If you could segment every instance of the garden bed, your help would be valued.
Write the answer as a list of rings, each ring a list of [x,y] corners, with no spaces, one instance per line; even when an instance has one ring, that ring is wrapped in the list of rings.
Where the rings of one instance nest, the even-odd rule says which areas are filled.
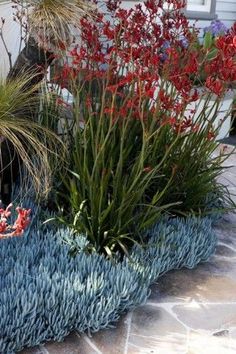
[[[144,7],[137,4],[132,10],[124,10],[120,1],[107,0],[106,5],[112,22],[108,21],[102,10],[84,0],[63,2],[42,0],[34,2],[16,0],[13,7],[14,19],[21,27],[25,47],[21,50],[15,63],[11,63],[11,54],[4,44],[11,65],[6,81],[0,81],[0,125],[5,144],[1,146],[2,156],[7,157],[0,162],[0,194],[5,208],[0,208],[0,261],[0,353],[9,354],[50,341],[60,341],[72,332],[95,332],[113,325],[122,314],[145,302],[150,294],[149,286],[159,277],[170,270],[184,267],[191,268],[208,259],[215,250],[216,238],[212,225],[222,210],[232,210],[235,206],[226,187],[218,182],[224,168],[222,164],[229,154],[216,140],[228,133],[229,127],[227,118],[230,100],[223,100],[236,77],[236,65],[235,26],[219,35],[205,33],[203,45],[198,40],[199,30],[188,23],[179,0],[170,0],[168,8],[164,10],[162,1],[145,1]],[[63,96],[56,95],[48,81],[47,72],[56,61],[60,62],[59,68],[51,71],[51,79]],[[30,196],[40,210],[32,212],[34,219],[31,223],[31,209],[25,209]],[[16,199],[12,198],[11,187],[19,178],[20,192]],[[43,209],[50,210],[58,224],[44,223],[49,214]],[[1,19],[0,39],[4,42],[5,19]],[[20,204],[15,209],[18,215],[11,214],[12,202]],[[72,36],[71,27],[79,31],[79,39]]]

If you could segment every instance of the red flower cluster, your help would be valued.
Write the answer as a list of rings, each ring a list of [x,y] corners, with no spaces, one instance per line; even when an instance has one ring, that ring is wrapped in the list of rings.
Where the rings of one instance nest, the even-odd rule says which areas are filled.
[[[223,83],[219,79],[212,77],[208,77],[206,80],[206,87],[208,88],[214,93],[219,96],[224,92],[224,88]]]
[[[186,105],[197,100],[199,96],[195,88],[196,79],[200,77],[203,69],[207,74],[205,89],[221,97],[229,86],[236,78],[236,65],[235,61],[236,49],[236,26],[224,37],[220,37],[216,43],[218,51],[215,57],[209,59],[207,49],[196,49],[195,43],[198,32],[195,27],[191,27],[182,10],[186,1],[174,0],[165,1],[167,9],[163,10],[164,0],[148,0],[142,5],[138,4],[132,9],[127,10],[122,8],[121,1],[108,0],[106,3],[113,22],[107,20],[104,14],[98,11],[96,22],[85,18],[81,19],[81,44],[76,46],[70,53],[72,60],[71,67],[66,64],[62,72],[62,80],[73,78],[82,74],[84,81],[101,80],[106,102],[101,106],[105,107],[105,113],[112,116],[119,115],[122,119],[126,116],[144,120],[148,109],[155,119],[160,119],[160,124],[168,121],[176,131],[176,126],[181,126],[180,132],[189,129],[189,124],[182,124]],[[122,106],[112,108],[112,97],[122,98]]]
[[[216,46],[218,50],[216,57],[210,61],[205,63],[205,72],[209,75],[206,81],[206,85],[211,91],[217,95],[221,95],[225,92],[225,88],[232,83],[236,81],[236,22],[231,30],[224,36],[219,37],[216,41]]]
[[[16,209],[18,215],[13,225],[9,225],[8,223],[8,219],[11,215],[11,209],[13,205],[11,202],[6,209],[1,208],[0,211],[0,238],[5,238],[24,235],[23,234],[24,232],[28,226],[30,222],[30,216],[31,210],[29,209],[25,209],[18,207]]]

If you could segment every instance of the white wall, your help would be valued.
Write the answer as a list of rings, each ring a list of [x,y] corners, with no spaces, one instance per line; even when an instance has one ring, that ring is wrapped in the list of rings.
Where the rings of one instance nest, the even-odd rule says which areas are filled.
[[[219,20],[220,20],[229,28],[233,25],[236,20],[236,0],[217,0],[216,3],[216,15]],[[203,28],[209,26],[211,20],[198,20],[197,25],[199,28]]]
[[[12,54],[12,57],[13,63],[16,58],[19,51],[19,27],[13,20],[13,15],[12,17],[13,12],[11,7],[12,3],[8,2],[9,1],[3,2],[0,1],[0,19],[1,17],[5,18],[6,22],[3,28],[3,33],[9,50]],[[9,63],[7,55],[2,42],[0,38],[0,77],[4,77],[6,76],[9,69]]]
[[[217,0],[216,7],[216,12],[217,14],[219,19],[226,24],[227,27],[232,26],[232,25],[236,20],[236,0]]]
[[[236,20],[236,0],[217,0],[216,3],[216,14],[218,18],[219,19],[223,22],[224,22],[227,27],[231,27]],[[130,8],[136,4],[141,3],[144,1],[128,0],[123,0],[122,2],[124,7],[126,8]],[[199,20],[198,23],[198,27],[203,28],[210,25],[211,20]]]

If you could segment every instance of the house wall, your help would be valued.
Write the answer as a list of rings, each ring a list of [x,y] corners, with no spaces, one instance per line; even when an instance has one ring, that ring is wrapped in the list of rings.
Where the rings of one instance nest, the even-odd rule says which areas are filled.
[[[216,3],[216,14],[217,18],[224,22],[227,27],[231,27],[236,20],[236,0],[217,0]],[[122,1],[124,8],[130,8],[133,6],[138,3],[142,3],[144,1],[128,0],[124,0]],[[203,28],[209,25],[211,21],[212,20],[199,20],[197,25],[201,28]]]
[[[227,27],[230,27],[236,20],[236,0],[217,0],[216,7],[216,12],[218,16],[219,19],[226,24]]]
[[[19,51],[19,47],[20,29],[18,25],[13,21],[13,12],[11,7],[12,3],[6,1],[6,2],[0,0],[0,22],[2,17],[6,20],[5,24],[3,28],[3,33],[8,49],[12,55],[12,61],[14,62],[16,58]],[[0,77],[4,78],[6,76],[9,69],[9,62],[7,54],[1,39],[0,40]]]
[[[216,18],[220,20],[229,28],[233,25],[236,20],[236,0],[217,0],[216,3]],[[212,20],[198,20],[196,25],[200,28],[208,27],[211,21]]]

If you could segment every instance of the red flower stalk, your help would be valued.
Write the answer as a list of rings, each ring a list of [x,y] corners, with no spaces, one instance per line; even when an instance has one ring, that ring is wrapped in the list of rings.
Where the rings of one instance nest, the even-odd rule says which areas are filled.
[[[207,139],[209,140],[213,140],[215,137],[215,133],[213,131],[209,131],[207,134]]]
[[[222,83],[219,79],[215,79],[212,77],[208,77],[206,81],[206,87],[210,90],[215,94],[219,96],[223,94],[224,88]]]

